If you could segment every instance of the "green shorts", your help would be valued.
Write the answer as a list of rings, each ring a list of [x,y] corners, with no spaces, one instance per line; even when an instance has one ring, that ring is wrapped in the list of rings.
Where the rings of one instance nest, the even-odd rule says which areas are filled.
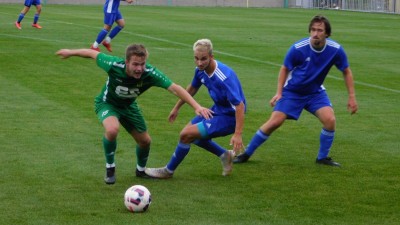
[[[147,131],[147,127],[143,116],[141,111],[136,102],[133,102],[130,106],[121,108],[115,106],[106,102],[99,102],[95,101],[95,112],[100,122],[102,123],[104,119],[110,116],[114,116],[117,117],[122,126],[123,126],[130,134],[132,130],[136,130],[140,133]]]

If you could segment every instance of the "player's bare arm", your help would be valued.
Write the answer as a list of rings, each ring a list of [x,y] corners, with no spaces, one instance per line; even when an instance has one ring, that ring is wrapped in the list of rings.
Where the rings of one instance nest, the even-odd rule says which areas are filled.
[[[167,89],[170,91],[170,92],[177,96],[185,102],[189,104],[194,110],[195,108],[195,113],[198,115],[200,115],[207,119],[211,118],[212,116],[213,111],[207,108],[203,107],[195,101],[193,97],[183,88],[181,86],[174,83]]]
[[[77,56],[85,58],[89,58],[96,59],[99,52],[91,49],[62,49],[58,51],[55,53],[63,59],[66,59],[72,56]]]
[[[179,111],[179,109],[186,103],[181,99],[179,99],[171,111],[169,117],[169,122],[174,122],[178,115]],[[197,93],[198,89],[199,88],[194,88],[193,86],[189,85],[188,86],[186,89],[187,92],[192,96],[193,96]]]
[[[354,114],[357,112],[358,108],[357,102],[356,99],[354,84],[353,75],[351,70],[348,66],[343,72],[343,75],[345,83],[348,93],[348,100],[347,107],[348,111],[352,114]]]
[[[276,102],[282,97],[282,94],[283,88],[289,73],[289,70],[284,66],[282,66],[279,72],[278,79],[277,90],[275,96],[272,97],[270,101],[270,104],[272,107],[275,106]]]
[[[233,147],[233,149],[236,154],[240,153],[240,152],[244,147],[242,138],[242,134],[244,125],[245,113],[245,106],[243,102],[242,101],[239,105],[235,106],[236,108],[235,116],[236,120],[236,124],[235,131],[232,137],[231,136],[230,145],[234,146]]]

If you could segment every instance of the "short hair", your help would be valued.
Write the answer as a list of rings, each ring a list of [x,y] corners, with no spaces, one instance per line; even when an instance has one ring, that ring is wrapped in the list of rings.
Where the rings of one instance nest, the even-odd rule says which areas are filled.
[[[212,42],[208,39],[200,39],[196,41],[193,46],[193,51],[196,51],[197,49],[203,51],[207,51],[209,55],[212,55],[213,53],[213,47]]]
[[[318,15],[314,16],[310,22],[308,30],[309,32],[310,33],[312,25],[315,23],[322,23],[320,22],[324,23],[325,27],[325,32],[329,38],[330,35],[331,37],[331,26],[329,21],[325,16],[321,15]]]
[[[131,60],[129,59],[133,56],[145,57],[147,60],[147,58],[149,54],[146,48],[143,44],[131,44],[133,45],[129,45],[126,50],[126,60]]]

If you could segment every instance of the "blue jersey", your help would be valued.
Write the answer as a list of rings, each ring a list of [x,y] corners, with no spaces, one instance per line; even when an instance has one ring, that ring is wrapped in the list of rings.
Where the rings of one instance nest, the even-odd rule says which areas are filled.
[[[216,68],[212,75],[208,76],[205,71],[202,71],[197,68],[195,70],[195,74],[191,84],[194,88],[200,88],[202,84],[207,87],[209,95],[213,99],[214,104],[211,108],[216,114],[235,115],[236,107],[234,107],[242,102],[246,105],[245,97],[239,80],[235,72],[230,68],[226,65],[216,60]]]
[[[343,48],[336,42],[328,38],[325,46],[322,50],[318,51],[312,48],[310,41],[310,38],[305,38],[292,45],[287,54],[284,61],[284,66],[287,67],[290,72],[283,89],[284,91],[304,95],[315,93],[325,90],[326,89],[322,85],[330,69],[334,65],[342,72],[349,66],[346,54]]]
[[[117,13],[119,9],[120,1],[121,0],[106,0],[105,4],[104,5],[104,12],[107,13]]]

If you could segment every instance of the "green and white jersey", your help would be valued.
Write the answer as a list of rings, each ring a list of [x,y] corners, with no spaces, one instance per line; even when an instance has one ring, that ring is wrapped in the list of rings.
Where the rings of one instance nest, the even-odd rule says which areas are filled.
[[[125,60],[122,58],[104,54],[103,52],[97,55],[97,65],[108,73],[108,79],[101,92],[96,98],[96,102],[106,102],[118,107],[126,107],[132,104],[136,99],[140,95],[153,86],[159,87],[167,89],[174,83],[164,74],[150,64],[146,63],[146,68],[140,79],[129,77],[126,73],[126,67]]]

